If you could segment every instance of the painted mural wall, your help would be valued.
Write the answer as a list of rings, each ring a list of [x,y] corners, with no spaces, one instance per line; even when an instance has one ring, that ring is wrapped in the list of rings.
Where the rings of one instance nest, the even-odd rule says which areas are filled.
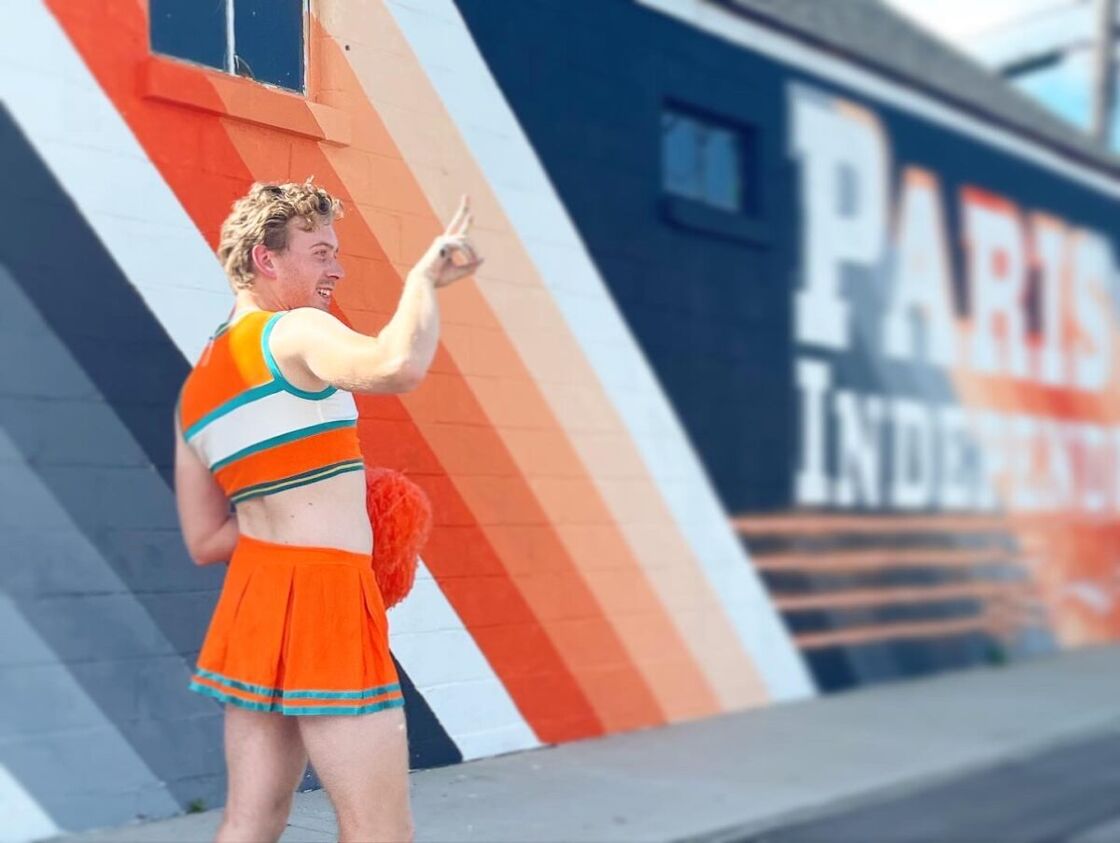
[[[173,6],[156,0],[9,0],[0,32],[0,149],[12,213],[0,237],[0,502],[0,817],[0,840],[23,840],[221,804],[221,708],[185,690],[223,572],[192,566],[178,536],[171,485],[172,411],[180,382],[233,301],[213,252],[221,219],[252,182],[314,178],[343,198],[349,212],[338,226],[347,276],[335,294],[337,316],[372,334],[390,318],[405,274],[466,192],[472,196],[483,272],[443,293],[441,346],[425,385],[406,396],[358,398],[365,459],[407,472],[432,498],[436,523],[412,596],[389,613],[391,645],[403,680],[413,766],[419,768],[786,701],[861,682],[1116,637],[1116,422],[1111,404],[1116,181],[1033,151],[986,145],[973,132],[830,83],[828,74],[704,32],[671,4],[450,0],[310,0],[303,19],[304,72],[283,90],[239,75],[153,52],[153,15]],[[659,193],[660,122],[665,101],[725,115],[759,131],[754,216],[730,221]]]
[[[1117,263],[1120,253],[1117,170],[1097,169],[762,26],[717,4],[653,0],[590,6],[535,0],[500,9],[484,0],[459,0],[465,19],[704,464],[720,499],[822,691],[1109,640],[1120,636],[1120,431],[1117,427]],[[726,197],[697,185],[703,203],[673,188],[674,135],[682,115],[739,139],[743,193],[733,212],[715,207]]]
[[[219,804],[223,791],[219,707],[184,691],[223,573],[191,565],[176,530],[171,484],[171,412],[179,385],[208,336],[230,311],[231,294],[211,250],[228,207],[255,180],[315,179],[343,197],[349,212],[339,227],[347,276],[337,293],[338,315],[360,330],[376,332],[394,309],[403,276],[465,192],[472,196],[487,271],[442,295],[442,345],[425,385],[407,396],[359,399],[361,443],[368,462],[405,470],[431,496],[437,521],[413,595],[390,614],[391,644],[403,678],[413,765],[419,768],[813,695],[813,682],[739,542],[674,412],[453,4],[340,0],[313,2],[306,20],[306,97],[153,53],[148,3],[136,1],[6,3],[2,31],[3,161],[17,218],[1,239],[5,293],[0,340],[8,354],[0,385],[4,565],[0,569],[4,710],[0,722],[0,801],[4,839],[23,839]]]

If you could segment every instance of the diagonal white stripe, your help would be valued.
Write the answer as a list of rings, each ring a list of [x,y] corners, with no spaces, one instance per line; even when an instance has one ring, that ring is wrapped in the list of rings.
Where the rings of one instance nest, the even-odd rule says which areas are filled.
[[[35,0],[0,0],[3,24],[0,28],[0,97],[120,267],[188,360],[195,361],[212,332],[230,312],[232,301],[226,278],[208,245],[110,101],[94,79],[51,14]],[[444,686],[466,665],[474,678],[470,700],[477,708],[475,721],[461,723],[460,697],[441,693],[427,701],[435,713],[466,756],[474,757],[536,745],[537,741],[486,660],[439,588],[417,587],[418,592],[392,611],[391,618],[409,628],[417,640],[401,644],[400,661],[410,676],[426,677],[417,688]],[[130,197],[123,206],[119,197]]]
[[[229,285],[213,253],[117,111],[96,82],[51,14],[38,2],[11,0],[3,5],[4,26],[0,27],[0,56],[18,59],[18,67],[5,66],[0,74],[0,94],[14,118],[104,244],[188,360],[196,360],[211,332],[229,313],[232,303]]]
[[[812,695],[814,687],[803,662],[739,542],[675,414],[600,277],[548,177],[478,51],[452,0],[386,0],[386,4],[407,38],[533,260],[585,355],[594,367],[685,538],[736,631],[740,643],[757,666],[771,694],[780,700]]]
[[[425,565],[421,561],[413,590],[404,601],[389,611],[391,650],[405,666],[411,679],[440,719],[441,724],[453,737],[465,760],[539,746],[540,741],[521,715],[505,688],[447,600]]]
[[[61,831],[30,794],[25,791],[4,765],[0,762],[0,816],[5,820],[0,826],[0,843],[23,843],[57,835]]]

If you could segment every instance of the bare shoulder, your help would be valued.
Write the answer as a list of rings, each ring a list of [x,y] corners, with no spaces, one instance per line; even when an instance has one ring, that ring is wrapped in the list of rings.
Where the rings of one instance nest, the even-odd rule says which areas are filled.
[[[330,313],[313,307],[301,307],[288,311],[276,321],[269,339],[269,344],[274,354],[282,355],[297,353],[315,344],[352,333],[339,319]]]
[[[282,333],[295,333],[301,331],[317,331],[346,330],[345,325],[333,314],[315,307],[300,307],[284,312],[283,317],[277,320],[273,334],[280,337]]]
[[[274,323],[274,330],[266,343],[282,376],[298,389],[316,392],[327,385],[350,391],[363,391],[364,380],[360,374],[370,363],[371,352],[378,349],[377,340],[354,331],[332,314],[315,308],[298,308],[287,312]]]

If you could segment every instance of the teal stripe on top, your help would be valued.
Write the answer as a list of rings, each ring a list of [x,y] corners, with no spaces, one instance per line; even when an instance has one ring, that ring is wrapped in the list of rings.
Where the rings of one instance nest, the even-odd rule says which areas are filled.
[[[232,504],[317,482],[345,473],[364,469],[364,463],[361,457],[316,468],[306,472],[275,480],[242,488],[230,494],[229,498]]]
[[[274,380],[262,385],[246,390],[233,398],[207,413],[184,432],[184,437],[188,442],[212,422],[245,405],[264,397],[283,391],[283,386]]]
[[[192,681],[189,685],[189,689],[222,702],[250,710],[266,712],[278,712],[286,715],[301,716],[324,715],[360,715],[388,709],[399,708],[405,705],[405,699],[399,696],[367,705],[353,706],[334,705],[330,706],[289,706],[284,704],[282,700],[263,703],[246,700],[231,694],[222,692],[208,686]]]
[[[321,432],[348,427],[356,427],[357,419],[345,419],[337,421],[323,423],[300,429],[273,437],[254,444],[216,462],[210,466],[211,472],[216,472],[232,463],[256,453],[290,442],[309,437]]]
[[[244,317],[252,313],[258,311],[250,310],[244,311],[234,317],[236,310],[236,305],[230,315],[230,318],[223,322],[218,326],[210,337],[211,341],[216,339],[226,332]]]
[[[266,363],[276,382],[278,382],[284,390],[296,396],[310,400],[322,400],[331,396],[338,390],[332,386],[318,392],[312,392],[300,389],[289,382],[284,376],[278,366],[269,346],[270,336],[275,324],[287,311],[282,311],[270,317],[263,331],[261,342],[263,355]]]

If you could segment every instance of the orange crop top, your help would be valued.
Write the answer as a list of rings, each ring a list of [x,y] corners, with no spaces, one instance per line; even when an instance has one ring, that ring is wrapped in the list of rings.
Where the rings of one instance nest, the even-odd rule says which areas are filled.
[[[364,467],[357,435],[357,410],[352,394],[331,387],[319,392],[307,392],[290,384],[280,371],[269,348],[270,333],[283,312],[250,311],[217,330],[184,384],[177,413],[185,440],[209,468],[231,501],[235,503],[316,482]]]

